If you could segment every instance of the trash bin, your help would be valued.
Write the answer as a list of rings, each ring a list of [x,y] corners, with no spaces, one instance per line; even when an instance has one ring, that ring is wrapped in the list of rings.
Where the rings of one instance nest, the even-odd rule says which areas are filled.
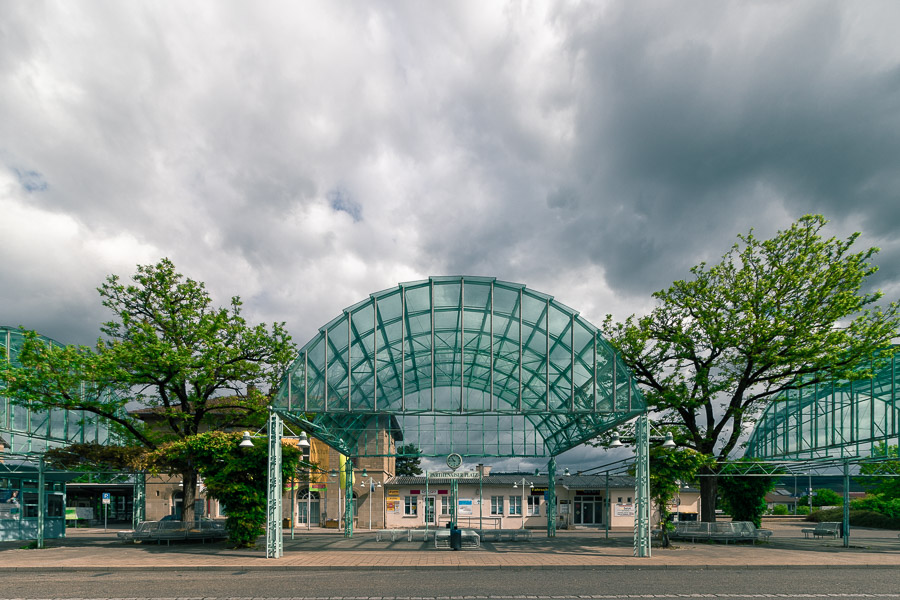
[[[450,531],[450,546],[451,550],[461,550],[461,530],[453,526]]]

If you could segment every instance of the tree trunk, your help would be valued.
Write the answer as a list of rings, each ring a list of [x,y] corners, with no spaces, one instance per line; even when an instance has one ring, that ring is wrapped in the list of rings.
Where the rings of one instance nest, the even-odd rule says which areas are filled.
[[[198,476],[195,470],[182,473],[183,483],[182,522],[192,523],[195,519],[195,513],[194,506],[196,495]]]
[[[716,522],[717,485],[718,482],[717,477],[718,476],[705,469],[701,471],[700,484],[700,520],[704,522]]]

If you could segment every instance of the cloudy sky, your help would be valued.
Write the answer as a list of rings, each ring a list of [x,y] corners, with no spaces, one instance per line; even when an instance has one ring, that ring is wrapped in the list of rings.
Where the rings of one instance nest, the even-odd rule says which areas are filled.
[[[110,272],[128,277],[136,267],[169,256],[184,274],[206,282],[218,304],[240,294],[250,321],[283,321],[301,346],[323,324],[370,293],[431,275],[484,275],[521,283],[554,296],[593,321],[649,310],[651,292],[667,286],[700,260],[715,260],[750,227],[767,236],[805,213],[824,213],[835,236],[862,231],[864,244],[880,246],[878,284],[892,300],[900,296],[900,55],[900,3],[892,2],[303,2],[11,2],[0,3],[0,324],[23,325],[63,342],[91,344],[106,316],[95,289]]]

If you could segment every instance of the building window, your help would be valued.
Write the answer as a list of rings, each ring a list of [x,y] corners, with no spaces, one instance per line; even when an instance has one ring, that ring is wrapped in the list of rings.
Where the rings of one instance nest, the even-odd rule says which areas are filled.
[[[34,492],[26,492],[24,495],[24,509],[23,516],[26,518],[38,518],[38,494]]]
[[[503,515],[504,513],[503,507],[504,503],[503,500],[503,496],[491,496],[491,515]]]
[[[540,516],[540,496],[527,496],[527,516]]]
[[[522,515],[522,511],[521,496],[509,496],[509,515],[514,516],[518,516]]]
[[[59,518],[64,516],[63,496],[58,494],[50,494],[46,496],[47,504],[47,517],[54,517]]]
[[[405,496],[404,511],[404,515],[409,516],[417,516],[417,496]]]
[[[449,503],[450,498],[447,496],[441,496],[441,514],[446,515],[451,514],[450,507],[450,501]]]

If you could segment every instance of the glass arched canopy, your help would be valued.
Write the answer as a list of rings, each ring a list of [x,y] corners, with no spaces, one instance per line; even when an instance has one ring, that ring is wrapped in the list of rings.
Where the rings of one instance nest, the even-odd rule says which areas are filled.
[[[803,385],[798,380],[797,385],[777,397],[767,405],[748,440],[745,456],[761,459],[799,460],[861,458],[875,456],[878,444],[897,445],[900,440],[900,385],[896,353],[889,357],[860,367],[873,373],[871,377],[852,381],[838,380]]]
[[[33,410],[27,406],[13,404],[4,394],[5,383],[0,379],[0,435],[9,451],[17,453],[42,452],[49,448],[64,446],[76,443],[87,443],[110,444],[116,442],[107,421],[85,411],[56,409],[48,411]],[[0,326],[0,356],[15,366],[21,366],[18,356],[25,338],[23,331],[19,328]],[[40,341],[49,346],[62,347],[62,344],[44,336],[39,336]]]
[[[272,406],[285,418],[345,454],[359,456],[393,455],[391,442],[378,432],[391,431],[395,442],[417,447],[423,456],[555,456],[645,412],[646,406],[626,367],[594,326],[550,296],[527,289],[524,285],[480,277],[433,277],[380,292],[344,310],[303,347],[285,377]]]

